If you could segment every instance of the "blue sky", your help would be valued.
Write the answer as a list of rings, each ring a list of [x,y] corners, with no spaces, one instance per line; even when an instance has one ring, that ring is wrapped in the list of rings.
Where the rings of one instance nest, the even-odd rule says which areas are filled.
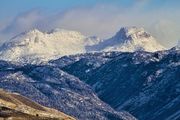
[[[86,35],[96,35],[102,38],[106,38],[110,37],[122,27],[125,26],[134,26],[143,27],[159,40],[162,44],[168,47],[175,45],[178,39],[180,39],[179,32],[180,34],[180,13],[180,0],[1,0],[0,7],[0,39],[2,40],[8,39],[15,35],[19,33],[33,28],[37,28],[44,31],[52,29],[56,27],[66,29],[70,29],[79,31]]]
[[[22,12],[33,9],[41,9],[50,11],[59,10],[63,10],[68,9],[72,7],[85,5],[89,5],[88,6],[96,3],[96,0],[91,0],[87,2],[84,0],[52,0],[20,0],[1,0],[0,8],[1,14],[2,15],[15,15],[21,12]]]
[[[127,7],[131,7],[138,2],[141,3],[139,2],[149,3],[144,6],[144,10],[146,11],[150,11],[156,9],[164,7],[164,8],[168,9],[175,8],[180,9],[180,8],[178,8],[180,4],[180,0],[52,0],[54,1],[50,0],[1,0],[0,9],[0,18],[2,19],[6,19],[6,17],[12,17],[17,15],[23,12],[28,11],[34,9],[39,9],[43,10],[47,12],[62,11],[64,10],[71,9],[74,7],[90,7],[99,4],[111,4],[116,6]]]

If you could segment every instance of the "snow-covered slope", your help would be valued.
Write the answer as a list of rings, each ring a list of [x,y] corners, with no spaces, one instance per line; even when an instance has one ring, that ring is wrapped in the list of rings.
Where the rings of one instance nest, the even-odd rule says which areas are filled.
[[[92,49],[93,49],[97,51],[125,51],[132,52],[141,50],[151,52],[162,50],[166,49],[156,41],[154,37],[153,37],[142,28],[132,27],[123,27],[125,28],[121,28],[119,32],[116,33],[116,35],[109,39],[105,40],[98,44],[93,46],[90,46],[87,48]]]
[[[165,48],[159,44],[151,35],[146,32],[145,32],[143,28],[130,27],[128,28],[121,28],[119,32],[117,32],[115,36],[109,39],[104,40],[97,37],[87,37],[78,32],[59,29],[52,30],[51,32],[39,32],[41,31],[35,29],[28,32],[22,33],[13,38],[5,43],[0,47],[0,59],[8,61],[13,61],[23,63],[39,63],[60,57],[66,55],[70,55],[74,54],[90,52],[109,51],[127,51],[131,52],[141,50],[143,50],[151,52],[155,51],[162,50]]]
[[[35,29],[35,30],[30,31],[25,33],[23,33],[13,38],[9,41],[4,44],[0,49],[1,50],[0,55],[2,59],[7,60],[27,62],[31,62],[41,60],[39,61],[44,61],[65,55],[74,54],[85,52],[84,46],[84,42],[85,36],[78,32],[73,31],[61,30],[53,30],[53,31],[49,33],[45,33],[41,32],[40,31]]]

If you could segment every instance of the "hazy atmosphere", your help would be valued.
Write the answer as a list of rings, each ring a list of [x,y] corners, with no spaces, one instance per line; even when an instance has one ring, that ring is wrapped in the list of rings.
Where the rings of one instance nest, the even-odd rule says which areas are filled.
[[[180,13],[179,15],[180,9],[180,0],[52,0],[1,0],[0,7],[0,37],[1,43],[7,40],[20,33],[31,29],[36,28],[43,31],[47,31],[55,28],[59,28],[78,31],[88,36],[94,35],[103,38],[108,38],[115,34],[121,27],[126,26],[131,26],[144,27],[146,31],[150,33],[163,45],[168,48],[173,47],[177,42],[180,37],[179,32],[180,34]]]

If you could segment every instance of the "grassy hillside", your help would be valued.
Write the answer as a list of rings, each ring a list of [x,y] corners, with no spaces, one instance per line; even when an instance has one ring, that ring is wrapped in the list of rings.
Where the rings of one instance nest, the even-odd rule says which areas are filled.
[[[40,105],[32,101],[27,98],[22,96],[19,94],[7,92],[1,89],[0,90],[0,119],[3,118],[7,118],[13,120],[75,120],[75,119],[65,114],[54,109],[51,109]]]

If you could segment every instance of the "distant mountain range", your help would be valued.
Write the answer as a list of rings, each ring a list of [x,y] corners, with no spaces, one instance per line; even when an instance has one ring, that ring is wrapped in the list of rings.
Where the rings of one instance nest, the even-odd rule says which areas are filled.
[[[44,106],[56,109],[79,120],[157,120],[180,120],[180,78],[180,54],[179,45],[167,50],[154,39],[149,33],[145,32],[143,28],[131,27],[126,27],[121,29],[111,39],[101,39],[97,37],[87,37],[78,32],[56,29],[50,32],[41,32],[38,30],[34,30],[20,34],[3,44],[0,48],[0,88],[7,91],[18,93],[23,97],[27,98]]]
[[[51,32],[40,32],[40,31],[36,29],[26,32],[20,34],[14,37],[10,40],[3,44],[0,48],[0,59],[2,59],[8,61],[13,61],[23,63],[38,63],[42,62],[61,57],[65,55],[69,55],[83,53],[91,52],[112,51],[121,51],[125,52],[144,51],[154,52],[155,51],[164,50],[165,48],[156,41],[149,33],[145,32],[143,28],[131,27],[125,27],[120,29],[120,31],[115,34],[112,38],[103,40],[97,37],[87,37],[78,32],[59,29],[52,30]]]

